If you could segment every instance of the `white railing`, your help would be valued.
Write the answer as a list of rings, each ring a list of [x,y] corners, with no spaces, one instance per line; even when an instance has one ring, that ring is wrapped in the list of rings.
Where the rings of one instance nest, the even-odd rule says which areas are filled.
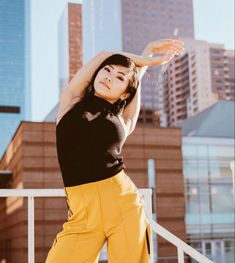
[[[34,218],[34,197],[66,197],[64,189],[0,189],[0,197],[28,197],[28,263],[35,263],[35,246],[34,239],[35,235],[34,226],[35,221]],[[180,239],[163,227],[161,226],[152,219],[152,189],[145,189],[139,188],[139,191],[142,195],[144,199],[144,207],[145,211],[150,223],[151,227],[151,231],[153,231],[157,234],[161,236],[177,247],[178,255],[178,263],[184,263],[184,253],[190,256],[196,260],[201,263],[214,263],[196,250]],[[152,252],[150,256],[150,263],[154,263],[153,244],[153,238],[150,241],[150,249]]]
[[[232,175],[233,189],[233,199],[235,203],[235,160],[232,160],[230,163],[230,167],[232,171]]]

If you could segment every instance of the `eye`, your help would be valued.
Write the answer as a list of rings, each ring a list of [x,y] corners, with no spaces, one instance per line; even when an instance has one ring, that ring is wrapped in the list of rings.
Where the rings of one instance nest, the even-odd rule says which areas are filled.
[[[107,67],[104,68],[104,69],[109,72],[110,72],[110,69]]]
[[[121,77],[116,77],[122,81],[123,81],[125,80]]]

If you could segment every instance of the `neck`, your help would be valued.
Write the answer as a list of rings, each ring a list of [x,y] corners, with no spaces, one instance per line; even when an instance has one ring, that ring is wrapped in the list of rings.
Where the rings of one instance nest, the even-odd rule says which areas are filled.
[[[107,101],[112,104],[114,104],[116,100],[113,100],[107,99],[101,96],[95,92],[94,95],[94,96],[99,97]]]

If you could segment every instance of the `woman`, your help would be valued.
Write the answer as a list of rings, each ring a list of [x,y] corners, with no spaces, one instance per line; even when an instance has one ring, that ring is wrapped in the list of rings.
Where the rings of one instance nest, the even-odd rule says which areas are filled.
[[[60,106],[57,119],[56,135],[58,159],[63,179],[69,213],[67,220],[63,225],[63,229],[57,235],[47,256],[46,263],[97,263],[100,251],[106,240],[109,263],[145,263],[149,262],[150,247],[149,242],[151,235],[149,222],[145,214],[143,206],[143,200],[136,186],[124,170],[125,168],[121,150],[126,138],[133,132],[139,115],[141,90],[140,81],[148,66],[166,64],[176,55],[184,53],[183,42],[169,39],[149,43],[140,56],[134,54],[123,52],[118,53],[102,52],[95,57],[79,70],[62,93],[60,97]],[[162,53],[162,58],[157,58],[152,55]]]

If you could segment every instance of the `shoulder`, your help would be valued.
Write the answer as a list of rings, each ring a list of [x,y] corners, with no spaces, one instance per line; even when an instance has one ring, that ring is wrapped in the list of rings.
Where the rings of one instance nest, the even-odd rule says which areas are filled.
[[[61,93],[59,103],[59,107],[57,115],[56,124],[57,125],[64,115],[71,109],[72,109],[75,104],[82,100],[83,99],[79,96],[71,97],[71,94],[68,92],[65,91]]]

